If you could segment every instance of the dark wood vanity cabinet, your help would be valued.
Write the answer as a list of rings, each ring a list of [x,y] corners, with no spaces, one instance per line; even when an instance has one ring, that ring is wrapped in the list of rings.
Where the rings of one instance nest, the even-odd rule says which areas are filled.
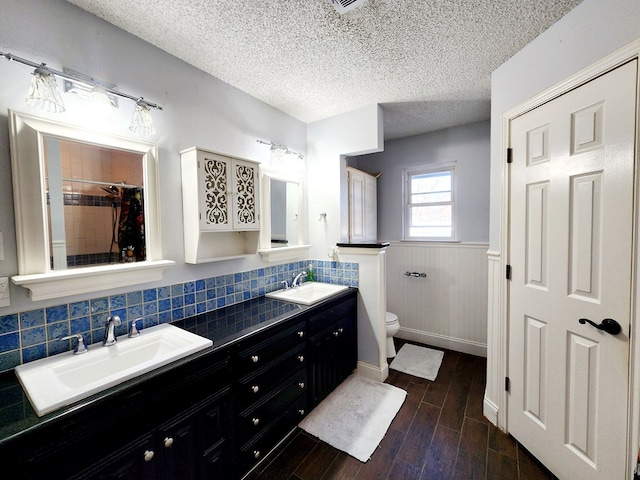
[[[37,478],[58,479],[174,479],[231,478],[235,470],[233,448],[233,425],[230,417],[233,407],[231,388],[230,360],[226,351],[203,356],[164,372],[150,375],[148,379],[114,393],[92,405],[69,413],[22,435],[0,451],[0,457],[15,459],[12,478],[33,479]],[[209,478],[206,472],[213,472]]]
[[[11,459],[12,478],[32,479],[36,478],[85,480],[90,479],[180,480],[240,479],[265,458],[323,398],[356,368],[357,354],[356,321],[356,290],[350,292],[248,335],[232,344],[149,374],[143,380],[99,398],[95,402],[45,422],[10,441],[0,445],[0,458]]]
[[[239,477],[243,475],[256,465],[306,414],[308,401],[307,392],[307,320],[303,317],[285,323],[256,334],[239,343],[235,348],[233,357],[237,408],[236,431]]]
[[[352,297],[330,306],[325,310],[314,315],[309,320],[309,349],[310,367],[309,371],[310,393],[310,409],[314,408],[350,374],[355,370],[357,362],[357,316],[356,297]]]
[[[90,479],[120,479],[165,480],[186,479],[227,478],[233,471],[230,437],[231,427],[227,413],[232,410],[230,388],[227,387],[178,415],[151,432],[137,439],[103,459],[96,465],[72,477],[73,480]]]

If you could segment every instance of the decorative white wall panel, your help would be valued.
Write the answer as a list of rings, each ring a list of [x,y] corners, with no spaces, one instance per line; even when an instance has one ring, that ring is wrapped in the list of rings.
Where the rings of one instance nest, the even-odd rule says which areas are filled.
[[[401,328],[398,337],[486,357],[487,327],[487,244],[424,244],[393,242],[387,250],[387,310],[397,314]],[[405,276],[406,271],[424,273],[426,277]]]
[[[571,145],[571,153],[574,154],[580,153],[597,148],[602,147],[603,143],[603,113],[604,103],[600,102],[575,112],[571,115],[572,140]]]
[[[541,163],[548,162],[549,160],[549,125],[546,124],[527,133],[527,165],[530,166]]]
[[[546,367],[547,349],[547,325],[542,321],[529,317],[525,317],[525,350],[523,353],[525,358],[524,385],[524,395],[525,411],[530,418],[544,428],[546,421],[546,404],[547,398],[546,379],[547,365]]]
[[[502,282],[505,276],[505,272],[502,266],[500,252],[487,251],[487,280],[488,296],[487,315],[488,319],[487,326],[487,379],[483,404],[483,414],[495,425],[504,425],[504,421],[499,421],[499,414],[504,418],[506,409],[499,410],[499,405],[505,404],[504,377],[501,367],[506,356],[505,344],[502,340],[505,335],[505,329],[502,321],[504,317],[503,308]]]
[[[566,434],[565,444],[577,454],[595,465],[596,455],[596,436],[593,432],[597,432],[596,421],[598,374],[597,370],[599,350],[599,345],[591,340],[575,334],[570,333],[567,340],[568,344],[568,357],[566,378],[568,379],[568,399],[565,416],[566,420],[565,430]]]
[[[601,248],[602,172],[598,172],[593,174],[581,175],[571,178],[571,202],[572,216],[570,254],[571,261],[570,282],[570,294],[595,300],[600,300],[600,260],[602,256]]]
[[[548,204],[549,186],[548,182],[527,185],[527,194],[526,255],[526,285],[547,288],[547,271],[548,237],[549,233],[548,218]]]

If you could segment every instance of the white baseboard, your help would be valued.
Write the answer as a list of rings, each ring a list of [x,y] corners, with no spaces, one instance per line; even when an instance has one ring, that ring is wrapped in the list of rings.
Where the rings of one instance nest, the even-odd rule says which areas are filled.
[[[401,327],[396,337],[403,339],[421,343],[432,346],[444,348],[460,352],[483,357],[487,357],[487,345],[462,339],[421,331]]]
[[[385,362],[383,369],[370,364],[362,362],[357,362],[357,372],[358,374],[370,379],[379,381],[384,382],[389,374],[389,368],[387,363]]]
[[[490,400],[485,396],[483,403],[483,415],[494,425],[498,426],[498,407]]]

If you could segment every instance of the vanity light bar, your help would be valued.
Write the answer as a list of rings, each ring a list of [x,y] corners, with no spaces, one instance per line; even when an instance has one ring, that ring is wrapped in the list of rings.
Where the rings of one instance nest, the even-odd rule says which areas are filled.
[[[109,94],[129,99],[139,104],[143,104],[150,108],[161,110],[163,110],[163,107],[155,103],[144,100],[143,97],[130,95],[107,86],[102,82],[95,80],[88,76],[84,78],[80,79],[77,76],[71,75],[65,72],[56,70],[49,67],[44,63],[39,64],[35,62],[16,56],[10,53],[0,52],[0,56],[4,57],[10,61],[15,61],[34,68],[43,70],[58,77],[68,80],[76,84],[83,84],[90,88],[97,87],[101,88]]]
[[[305,157],[300,153],[295,151],[290,150],[287,146],[279,144],[273,142],[269,142],[261,140],[258,139],[257,142],[261,144],[268,145],[270,146],[271,150],[279,150],[287,154],[290,154],[298,156],[301,160]]]

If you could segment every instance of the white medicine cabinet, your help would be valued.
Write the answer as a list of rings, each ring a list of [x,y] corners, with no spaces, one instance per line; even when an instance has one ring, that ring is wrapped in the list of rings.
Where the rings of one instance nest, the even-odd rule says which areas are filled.
[[[259,163],[248,160],[235,158],[197,147],[193,147],[180,152],[181,158],[185,253],[185,262],[195,264],[242,257],[256,253],[258,244],[260,224]]]

